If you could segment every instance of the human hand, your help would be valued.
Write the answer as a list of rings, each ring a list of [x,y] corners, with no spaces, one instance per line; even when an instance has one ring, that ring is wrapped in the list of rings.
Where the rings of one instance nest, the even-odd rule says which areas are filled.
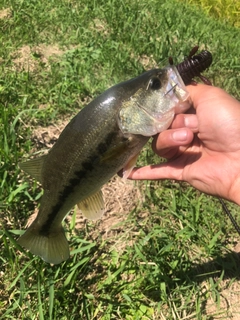
[[[170,129],[164,131],[154,137],[152,145],[154,152],[160,156],[169,160],[165,163],[151,165],[140,168],[134,168],[129,178],[137,180],[150,179],[148,180],[171,179],[186,181],[194,187],[201,191],[212,195],[219,196],[234,202],[240,205],[240,103],[220,88],[199,84],[186,87],[190,94],[193,106],[191,110],[192,114],[179,114],[175,116]]]

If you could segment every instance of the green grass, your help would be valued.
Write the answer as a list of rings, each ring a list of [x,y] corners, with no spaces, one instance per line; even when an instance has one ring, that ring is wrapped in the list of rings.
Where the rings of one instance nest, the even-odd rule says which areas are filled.
[[[144,203],[129,213],[124,221],[113,227],[114,232],[107,236],[99,231],[104,222],[85,222],[80,230],[76,230],[73,223],[65,224],[71,247],[71,258],[60,265],[52,267],[18,247],[16,241],[28,218],[33,212],[41,195],[41,189],[36,182],[28,179],[18,168],[17,163],[34,148],[31,132],[37,125],[45,126],[55,122],[66,115],[72,116],[89,101],[112,85],[140,74],[144,69],[139,58],[144,55],[151,57],[159,64],[169,56],[173,56],[175,62],[182,60],[195,44],[207,49],[213,53],[213,64],[206,74],[216,85],[220,86],[239,99],[240,51],[239,31],[229,19],[231,12],[225,11],[215,18],[208,16],[202,11],[173,0],[167,1],[151,0],[145,1],[57,1],[53,2],[4,0],[0,4],[0,20],[1,38],[0,57],[0,218],[1,223],[0,292],[0,319],[105,319],[214,319],[221,316],[227,319],[232,311],[222,306],[221,294],[224,289],[232,293],[239,291],[237,284],[239,277],[239,256],[232,251],[237,241],[236,234],[217,201],[185,185],[171,182],[143,182],[141,186],[145,195]],[[144,148],[138,163],[143,164],[159,161],[148,148]],[[239,209],[230,204],[233,214],[237,216]],[[49,57],[52,48],[58,48]]]

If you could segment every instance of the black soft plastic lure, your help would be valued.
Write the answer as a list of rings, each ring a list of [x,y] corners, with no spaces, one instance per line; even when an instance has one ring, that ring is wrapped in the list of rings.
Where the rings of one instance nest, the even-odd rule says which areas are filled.
[[[185,59],[184,61],[176,65],[176,67],[183,80],[184,84],[187,85],[195,81],[192,79],[195,77],[199,77],[205,84],[210,85],[212,85],[211,84],[210,80],[203,76],[201,73],[207,69],[212,63],[212,55],[209,51],[205,50],[201,51],[200,53],[195,55],[195,53],[197,53],[199,47],[195,45],[191,50],[189,54]],[[173,60],[170,56],[169,58],[169,62],[172,66],[173,64]]]

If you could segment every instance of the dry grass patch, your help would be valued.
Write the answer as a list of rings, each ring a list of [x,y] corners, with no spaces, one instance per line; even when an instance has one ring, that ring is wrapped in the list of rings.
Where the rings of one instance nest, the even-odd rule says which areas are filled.
[[[2,20],[10,18],[12,13],[10,8],[5,8],[7,9],[0,10],[0,20]]]
[[[206,313],[213,320],[227,319],[232,320],[240,320],[240,284],[237,282],[232,283],[232,281],[226,280],[221,282],[220,289],[218,290],[219,296],[218,302],[212,291],[208,299],[205,307]],[[209,283],[205,282],[201,285],[209,288]]]
[[[38,44],[40,45],[35,46],[31,48],[31,47],[27,45],[22,47],[12,54],[14,67],[17,71],[27,71],[31,72],[36,71],[39,67],[40,64],[44,64],[46,68],[49,68],[49,59],[55,57],[57,57],[63,55],[64,51],[65,50],[60,49],[56,44],[54,45]]]
[[[153,55],[148,56],[146,55],[141,55],[138,59],[141,64],[144,68],[145,70],[149,70],[152,69],[157,68],[159,67],[156,61],[154,60]]]
[[[107,23],[107,22],[102,19],[101,20],[97,18],[95,18],[90,24],[89,28],[100,33],[104,35],[104,36],[109,35],[109,34],[111,31]]]

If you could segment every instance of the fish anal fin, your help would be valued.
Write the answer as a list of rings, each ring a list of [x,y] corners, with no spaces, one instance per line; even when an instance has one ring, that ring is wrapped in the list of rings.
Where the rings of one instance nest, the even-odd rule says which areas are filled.
[[[41,173],[42,167],[44,160],[45,159],[47,155],[43,155],[43,156],[33,159],[30,160],[19,164],[19,167],[24,171],[34,178],[38,181],[41,182]]]
[[[87,218],[91,220],[95,220],[100,219],[104,212],[104,202],[103,195],[101,190],[100,190],[94,194],[83,200],[79,203],[77,204],[79,209],[81,210],[83,215]]]
[[[134,167],[136,163],[139,153],[138,154],[134,156],[128,161],[127,165],[123,168],[122,173],[122,178],[127,179],[132,171],[132,170]]]
[[[68,242],[66,238],[64,230],[61,226],[53,232],[48,235],[49,236],[42,235],[38,232],[33,223],[26,231],[17,241],[20,245],[28,250],[32,253],[41,257],[45,261],[52,264],[58,264],[68,259],[69,257],[69,247]]]

